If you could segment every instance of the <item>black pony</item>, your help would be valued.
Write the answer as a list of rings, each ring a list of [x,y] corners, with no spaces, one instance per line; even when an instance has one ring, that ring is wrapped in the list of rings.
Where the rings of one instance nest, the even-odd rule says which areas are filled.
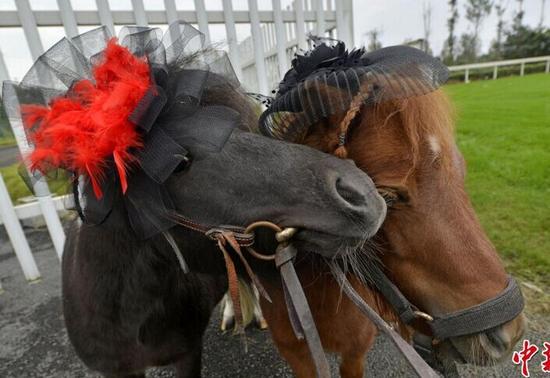
[[[108,216],[100,224],[74,223],[70,230],[62,261],[63,309],[69,337],[78,355],[87,366],[107,376],[144,376],[145,368],[175,363],[178,377],[200,377],[202,337],[213,309],[228,288],[224,260],[214,241],[197,232],[177,225],[145,239],[136,234],[123,194],[116,192]],[[204,225],[246,225],[259,220],[269,220],[283,227],[297,227],[301,230],[293,237],[299,249],[328,254],[346,247],[352,250],[377,231],[385,215],[385,203],[377,193],[370,178],[351,163],[303,146],[270,139],[247,131],[257,124],[256,109],[243,92],[223,77],[210,73],[210,79],[217,83],[206,87],[200,98],[200,106],[228,108],[239,115],[239,127],[232,130],[220,151],[200,151],[193,157],[193,146],[184,146],[191,151],[192,161],[183,168],[174,171],[165,183],[176,213]],[[181,121],[178,116],[187,104],[174,97],[168,90],[168,104],[154,125],[169,128]],[[167,83],[181,83],[180,76],[189,71],[189,61],[180,61],[170,66]],[[172,238],[185,259],[190,271],[184,273],[170,242]],[[219,124],[205,125],[214,136],[218,131]]]

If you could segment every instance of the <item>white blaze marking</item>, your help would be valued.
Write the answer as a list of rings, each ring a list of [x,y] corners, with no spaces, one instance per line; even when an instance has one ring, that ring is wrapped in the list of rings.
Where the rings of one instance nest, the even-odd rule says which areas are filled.
[[[431,135],[428,138],[429,144],[432,151],[435,157],[439,156],[440,152],[441,152],[441,148],[440,144],[438,140],[435,136]]]

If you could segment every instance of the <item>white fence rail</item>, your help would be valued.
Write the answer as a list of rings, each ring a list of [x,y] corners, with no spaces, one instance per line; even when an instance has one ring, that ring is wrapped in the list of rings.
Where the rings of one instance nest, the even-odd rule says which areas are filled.
[[[520,66],[519,75],[523,76],[525,72],[525,68],[526,64],[539,63],[545,63],[545,73],[550,73],[550,56],[542,56],[540,57],[536,57],[517,59],[498,61],[487,62],[470,64],[453,66],[449,67],[450,71],[464,72],[464,82],[468,83],[471,70],[472,71],[487,68],[493,68],[492,79],[498,79],[498,68],[505,66]]]
[[[232,0],[222,0],[223,8],[219,10],[208,10],[206,0],[194,0],[194,10],[178,10],[175,0],[164,0],[164,10],[146,10],[142,0],[131,0],[132,10],[110,10],[110,4],[118,0],[95,0],[97,10],[73,10],[71,0],[57,0],[58,10],[33,10],[29,0],[15,0],[16,10],[0,10],[0,27],[22,28],[32,58],[36,59],[44,52],[39,27],[63,27],[68,38],[78,35],[78,27],[106,25],[115,35],[115,25],[166,25],[178,19],[194,24],[206,35],[206,41],[210,41],[209,25],[225,24],[227,51],[238,76],[247,90],[266,94],[273,88],[287,69],[292,57],[297,50],[307,48],[307,34],[337,37],[352,46],[353,36],[352,0],[295,0],[283,9],[281,0],[271,0],[272,9],[267,11],[258,9],[258,0],[248,0],[248,10],[233,10]],[[71,200],[65,197],[52,198],[46,183],[39,180],[34,190],[42,194],[36,202],[13,207],[0,175],[0,223],[5,225],[27,280],[39,279],[39,273],[18,220],[43,215],[57,254],[61,258],[65,237],[57,212]],[[30,148],[22,129],[12,125],[19,149],[23,155],[29,154]],[[236,29],[237,24],[250,24],[251,36],[238,43]],[[0,39],[0,82],[10,79],[9,71],[2,54],[2,43]]]
[[[22,221],[31,219],[42,216],[42,211],[38,202],[39,201],[30,201],[32,202],[12,206],[18,219]],[[71,195],[64,195],[60,196],[52,197],[52,202],[57,212],[61,212],[72,209],[74,205],[73,196]],[[5,223],[1,215],[0,217],[0,226]]]

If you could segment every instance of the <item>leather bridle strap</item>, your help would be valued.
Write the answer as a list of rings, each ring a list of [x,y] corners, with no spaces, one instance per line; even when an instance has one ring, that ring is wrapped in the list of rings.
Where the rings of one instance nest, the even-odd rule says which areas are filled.
[[[379,314],[370,307],[356,291],[352,286],[343,272],[341,268],[337,263],[330,264],[333,274],[343,291],[354,304],[369,318],[379,331],[387,335],[403,355],[407,361],[419,377],[440,377],[424,360],[410,344],[406,342],[403,338],[382,319]]]
[[[295,270],[293,261],[297,253],[296,249],[292,244],[282,243],[277,249],[275,256],[275,262],[281,277],[284,295],[290,321],[295,334],[298,339],[305,339],[316,370],[316,376],[320,378],[330,378],[330,368],[310,309],[304,292]]]
[[[293,262],[297,252],[296,248],[290,243],[290,239],[296,230],[291,228],[283,229],[270,222],[255,222],[244,229],[240,227],[224,226],[212,228],[203,226],[178,215],[178,223],[186,228],[203,233],[212,239],[217,241],[219,247],[223,254],[228,272],[229,288],[234,306],[239,306],[238,289],[235,267],[225,246],[229,244],[241,260],[252,281],[256,283],[260,291],[270,301],[269,297],[242,254],[241,247],[245,247],[252,256],[264,260],[274,260],[280,273],[290,322],[297,338],[306,340],[316,371],[317,378],[330,378],[330,368],[311,312],[301,284],[296,273]],[[416,372],[421,377],[439,377],[435,372],[410,345],[379,316],[361,297],[351,285],[338,264],[334,263],[330,265],[335,276],[345,293],[362,312],[374,323],[378,330],[388,335]],[[418,312],[406,299],[395,285],[378,269],[376,279],[377,283],[394,308],[398,309],[400,316],[405,319],[414,319]],[[274,255],[267,255],[256,252],[252,247],[254,240],[254,229],[258,227],[268,227],[275,231],[279,245]],[[236,310],[236,318],[242,318],[238,308]]]
[[[506,323],[517,317],[522,311],[524,307],[524,302],[522,294],[514,278],[509,275],[507,287],[497,296],[475,306],[445,315],[436,317],[429,323],[435,338],[441,340],[453,337],[482,332]]]
[[[276,250],[275,254],[269,255],[259,253],[251,247],[246,248],[249,253],[254,257],[265,261],[269,261],[273,260],[280,273],[286,307],[292,328],[297,339],[302,340],[305,338],[316,372],[317,378],[330,378],[330,368],[306,297],[296,272],[294,265],[294,260],[297,254],[297,249],[291,244],[291,240],[297,229],[292,227],[283,229],[274,223],[266,221],[261,221],[253,223],[246,228],[245,233],[252,233],[256,228],[265,227],[270,229],[275,232],[275,238],[279,244]]]
[[[408,301],[407,299],[395,285],[384,273],[378,265],[374,265],[369,272],[371,281],[375,287],[389,303],[401,320],[406,324],[410,324],[413,320],[417,318],[417,308]]]
[[[261,283],[252,270],[242,252],[242,246],[255,258],[268,261],[274,261],[280,273],[286,305],[290,321],[295,334],[298,339],[305,339],[309,349],[316,371],[316,377],[321,378],[330,378],[330,368],[311,312],[301,284],[297,275],[293,263],[298,250],[289,242],[296,231],[295,227],[283,229],[271,222],[264,221],[254,222],[246,228],[225,225],[216,227],[209,227],[190,220],[180,215],[174,217],[179,225],[194,231],[199,232],[216,241],[223,255],[227,269],[229,290],[233,303],[238,331],[244,336],[244,327],[241,310],[236,269],[228,251],[225,246],[229,244],[241,261],[247,273],[262,295],[271,303],[271,299]],[[268,255],[259,253],[252,248],[255,237],[254,230],[259,227],[267,227],[276,232],[276,238],[279,244],[274,255]],[[179,258],[179,249],[170,243],[170,239],[166,238]]]
[[[410,324],[414,319],[424,318],[431,330],[435,339],[440,340],[482,332],[506,323],[517,317],[522,311],[524,307],[523,296],[514,278],[509,275],[507,286],[500,294],[480,304],[461,310],[441,316],[431,316],[418,310],[401,292],[382,271],[377,265],[372,270],[372,277],[374,285],[383,296],[390,304],[405,324]]]

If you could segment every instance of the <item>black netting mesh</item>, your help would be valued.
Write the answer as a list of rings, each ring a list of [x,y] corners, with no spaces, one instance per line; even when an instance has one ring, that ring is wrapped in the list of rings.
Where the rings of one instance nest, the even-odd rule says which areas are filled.
[[[359,93],[365,93],[364,102],[373,104],[389,100],[421,95],[431,92],[443,84],[448,79],[448,69],[437,59],[417,49],[406,46],[396,46],[384,48],[368,53],[363,49],[347,51],[343,42],[338,42],[333,46],[323,43],[304,55],[297,55],[292,63],[292,67],[281,82],[274,98],[263,99],[269,107],[262,115],[260,121],[260,130],[264,135],[296,142],[302,140],[310,126],[325,117],[343,112],[348,109],[353,98]]]
[[[128,119],[138,128],[143,140],[143,148],[133,153],[139,162],[129,172],[127,192],[124,196],[124,205],[131,225],[140,237],[147,238],[173,226],[173,205],[163,182],[182,164],[187,163],[190,152],[194,159],[200,159],[202,153],[220,151],[232,131],[239,123],[239,115],[229,107],[205,105],[202,98],[205,92],[218,86],[237,88],[239,84],[228,58],[225,53],[204,46],[204,35],[189,24],[182,22],[171,23],[165,34],[158,28],[128,26],[123,28],[118,37],[118,43],[131,51],[134,55],[147,58],[151,74],[151,87]],[[64,38],[38,58],[20,83],[7,81],[3,83],[3,103],[10,122],[17,133],[33,132],[24,128],[20,106],[32,104],[48,106],[54,98],[71,95],[71,90],[75,83],[84,79],[94,81],[93,66],[101,61],[102,55],[112,37],[106,27],[101,27],[70,39]],[[99,200],[94,194],[89,178],[84,176],[80,177],[74,172],[68,172],[73,181],[74,191],[84,222],[95,224],[103,222],[112,210],[114,198],[120,194],[120,184],[111,157],[104,162],[106,167],[101,184],[103,195]],[[35,182],[42,177],[33,171],[30,179]],[[59,167],[52,166],[51,172],[57,172]],[[33,146],[28,146],[27,154],[32,151]]]

